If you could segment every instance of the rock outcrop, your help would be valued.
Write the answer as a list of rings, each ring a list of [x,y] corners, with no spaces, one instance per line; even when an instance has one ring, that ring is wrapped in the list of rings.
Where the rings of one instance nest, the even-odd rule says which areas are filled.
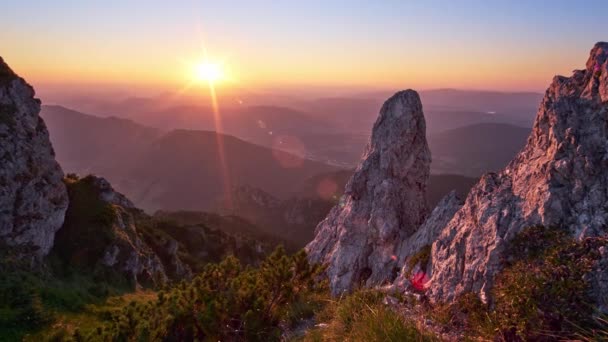
[[[402,266],[401,271],[393,284],[403,287],[407,284],[411,285],[412,278],[416,275],[421,279],[425,279],[430,272],[431,261],[430,257],[415,258],[423,254],[430,254],[430,248],[444,228],[458,210],[462,207],[462,203],[455,191],[452,191],[440,201],[430,215],[415,233],[410,237],[404,240],[398,249],[398,256],[397,263]]]
[[[486,174],[470,192],[463,207],[457,212],[443,230],[432,248],[432,277],[428,285],[430,298],[435,301],[450,301],[467,292],[478,293],[482,300],[488,300],[495,276],[500,269],[506,246],[524,228],[535,225],[553,226],[569,229],[574,237],[578,239],[605,234],[608,221],[608,83],[608,43],[597,43],[593,50],[584,70],[576,70],[571,77],[556,76],[542,100],[533,129],[525,147],[502,172]],[[604,293],[598,296],[600,302],[608,297]]]
[[[55,233],[62,226],[68,203],[67,191],[63,181],[63,172],[54,157],[54,153],[44,121],[39,117],[40,101],[34,97],[34,89],[12,71],[0,57],[0,241],[10,246],[23,248],[27,253],[40,257],[46,255],[53,245]]]
[[[426,128],[420,98],[414,90],[398,92],[385,102],[374,125],[371,139],[361,162],[347,185],[339,204],[332,208],[327,217],[317,226],[315,239],[306,246],[311,262],[327,264],[332,293],[337,294],[350,290],[358,284],[374,285],[393,281],[399,272],[397,257],[402,242],[416,232],[427,216],[426,192],[431,158],[425,135]]]
[[[145,240],[143,227],[149,222],[148,216],[136,207],[124,196],[114,190],[108,181],[103,178],[91,175],[83,178],[69,176],[65,181],[67,185],[70,199],[70,204],[66,214],[66,222],[57,235],[55,253],[68,263],[74,266],[89,270],[102,267],[109,272],[126,279],[133,285],[143,285],[156,286],[164,284],[168,279],[167,273],[171,273],[174,278],[181,278],[191,273],[181,262],[177,256],[177,243],[169,237],[163,247],[153,250]],[[166,270],[170,269],[182,272],[180,275]],[[162,261],[160,254],[165,257]]]
[[[113,223],[109,226],[115,239],[106,245],[101,262],[105,266],[112,268],[126,275],[133,284],[146,284],[156,286],[162,285],[168,280],[169,276],[174,279],[182,279],[191,277],[192,273],[189,267],[182,262],[178,256],[178,242],[169,238],[158,250],[154,250],[144,239],[141,224],[146,215],[136,208],[130,200],[120,193],[114,190],[108,181],[101,177],[89,176],[90,181],[100,200],[112,206],[114,213]]]

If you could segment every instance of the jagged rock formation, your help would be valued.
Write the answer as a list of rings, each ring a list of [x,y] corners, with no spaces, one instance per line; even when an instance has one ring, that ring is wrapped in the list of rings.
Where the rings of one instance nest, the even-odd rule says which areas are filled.
[[[398,286],[402,286],[411,281],[413,275],[422,273],[423,278],[430,274],[431,259],[426,257],[422,258],[415,258],[416,255],[422,253],[430,254],[430,248],[435,241],[442,230],[455,214],[462,206],[461,199],[457,196],[456,191],[452,191],[440,201],[430,215],[415,233],[410,237],[404,240],[398,250],[398,255],[397,264],[402,266],[401,271],[394,284]]]
[[[43,120],[39,117],[40,101],[34,98],[34,89],[12,71],[0,57],[0,241],[8,245],[21,247],[40,257],[46,255],[52,247],[56,231],[62,226],[68,203],[66,188],[62,181],[63,173],[59,165],[55,160],[47,129]]]
[[[416,232],[427,216],[426,194],[431,158],[425,135],[426,127],[419,96],[415,91],[408,90],[397,93],[385,102],[373,129],[372,136],[361,162],[347,185],[340,202],[316,228],[316,237],[306,248],[312,262],[328,264],[328,274],[333,295],[352,289],[357,284],[372,285],[394,280],[399,270],[396,255],[402,242]]]
[[[126,197],[114,190],[104,177],[88,176],[81,179],[70,176],[65,181],[68,187],[70,202],[64,226],[57,234],[56,245],[53,251],[69,264],[91,270],[100,266],[126,279],[133,285],[162,285],[168,280],[167,269],[171,267],[171,275],[176,278],[187,277],[190,273],[177,256],[176,242],[170,238],[163,244],[165,248],[161,250],[153,250],[144,239],[143,225],[147,216],[133,205]],[[161,252],[164,257],[162,261],[159,256]]]
[[[538,111],[535,124],[526,146],[502,172],[485,174],[469,194],[464,205],[454,216],[443,230],[432,248],[432,277],[429,284],[429,296],[436,301],[450,301],[462,294],[471,291],[479,294],[482,300],[488,300],[494,277],[501,268],[501,259],[506,257],[503,252],[511,239],[526,227],[537,225],[561,227],[570,229],[574,237],[581,238],[605,234],[608,221],[608,112],[608,43],[597,43],[593,50],[584,70],[578,70],[570,77],[556,76],[547,91]],[[602,306],[606,306],[606,286],[596,297]]]

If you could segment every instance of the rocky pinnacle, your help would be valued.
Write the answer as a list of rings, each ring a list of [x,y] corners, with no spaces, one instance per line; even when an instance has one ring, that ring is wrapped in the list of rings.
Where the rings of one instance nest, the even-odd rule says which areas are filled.
[[[397,260],[398,249],[402,241],[412,235],[425,220],[428,210],[425,198],[431,158],[425,135],[426,130],[422,107],[418,94],[411,89],[397,93],[387,100],[382,107],[363,157],[354,174],[346,186],[345,192],[340,201],[317,227],[315,239],[306,246],[310,261],[326,264],[332,293],[336,295],[359,285],[375,285],[393,281],[399,271]]]

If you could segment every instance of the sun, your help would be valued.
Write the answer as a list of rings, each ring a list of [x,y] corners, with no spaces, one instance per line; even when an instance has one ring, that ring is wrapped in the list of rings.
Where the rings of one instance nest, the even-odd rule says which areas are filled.
[[[217,82],[223,79],[225,76],[223,68],[221,64],[212,62],[205,61],[197,64],[194,71],[196,77],[199,81],[203,81],[213,83]]]

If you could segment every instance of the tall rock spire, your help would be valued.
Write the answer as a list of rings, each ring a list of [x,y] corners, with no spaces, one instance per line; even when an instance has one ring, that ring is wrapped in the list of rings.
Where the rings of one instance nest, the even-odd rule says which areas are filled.
[[[392,281],[397,275],[399,268],[397,257],[402,241],[413,234],[423,222],[428,212],[425,196],[430,167],[431,157],[426,138],[426,127],[419,95],[411,89],[397,93],[385,102],[373,129],[372,136],[362,160],[347,185],[341,201],[316,228],[316,238],[306,247],[311,261],[327,264],[332,293],[338,294],[360,284],[374,285]]]

